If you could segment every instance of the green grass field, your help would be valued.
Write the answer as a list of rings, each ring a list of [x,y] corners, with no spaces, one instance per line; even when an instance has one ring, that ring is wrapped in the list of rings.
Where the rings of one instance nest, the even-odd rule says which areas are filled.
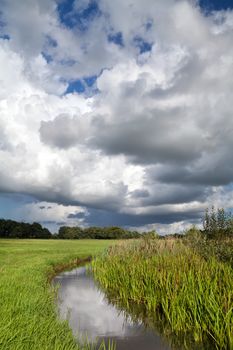
[[[75,265],[78,259],[97,254],[111,244],[111,241],[84,240],[68,241],[58,240],[2,240],[0,242],[0,349],[5,350],[27,350],[31,349],[40,350],[73,350],[82,349],[75,342],[67,322],[63,322],[58,319],[55,300],[55,294],[50,285],[49,280],[58,270],[63,268],[66,264],[71,263],[70,266]]]
[[[168,240],[162,241],[156,240],[129,242],[113,247],[106,253],[97,257],[92,263],[94,275],[111,299],[132,316],[136,310],[135,317],[155,325],[159,324],[162,331],[173,345],[179,343],[178,349],[233,349],[233,270],[230,263],[224,263],[212,254],[205,258],[179,240]],[[226,244],[230,247],[230,241]]]

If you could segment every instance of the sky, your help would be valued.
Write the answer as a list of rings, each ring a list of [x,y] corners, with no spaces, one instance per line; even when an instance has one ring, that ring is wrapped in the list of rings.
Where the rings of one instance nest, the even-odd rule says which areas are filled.
[[[145,0],[21,0],[0,0],[0,217],[29,222],[37,221],[55,232],[63,225],[98,226],[117,225],[132,229],[145,230],[155,229],[162,234],[182,231],[193,224],[200,224],[205,208],[213,205],[231,210],[233,206],[233,122],[232,111],[233,89],[233,0]]]

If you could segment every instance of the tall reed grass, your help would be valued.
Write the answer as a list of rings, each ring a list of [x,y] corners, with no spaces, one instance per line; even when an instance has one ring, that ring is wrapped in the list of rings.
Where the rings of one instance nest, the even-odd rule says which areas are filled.
[[[138,305],[143,305],[147,316],[152,318],[156,315],[160,318],[164,319],[169,326],[170,334],[178,336],[182,334],[192,335],[193,341],[203,349],[208,348],[202,344],[212,343],[211,348],[222,349],[233,349],[233,271],[230,265],[221,262],[212,257],[205,259],[189,247],[185,246],[181,241],[171,240],[160,241],[156,240],[142,240],[131,243],[127,243],[113,247],[92,262],[92,267],[95,278],[99,283],[111,296],[119,301],[127,309],[129,304]]]

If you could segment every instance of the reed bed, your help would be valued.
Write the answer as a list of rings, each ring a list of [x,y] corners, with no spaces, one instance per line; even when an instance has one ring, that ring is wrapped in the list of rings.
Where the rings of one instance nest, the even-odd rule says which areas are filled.
[[[212,343],[211,348],[222,349],[233,349],[233,271],[231,265],[220,262],[212,256],[208,259],[205,259],[192,249],[186,246],[179,240],[142,240],[131,243],[125,243],[111,248],[92,262],[92,267],[95,278],[105,290],[127,308],[130,304],[141,305],[145,308],[147,317],[157,315],[163,318],[169,326],[170,331],[172,335],[191,334],[194,342],[200,344],[200,348],[205,349],[204,342]]]

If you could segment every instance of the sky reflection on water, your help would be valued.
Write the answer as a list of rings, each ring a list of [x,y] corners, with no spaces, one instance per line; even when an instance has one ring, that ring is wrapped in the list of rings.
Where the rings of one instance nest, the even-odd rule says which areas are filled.
[[[168,350],[169,348],[161,339],[158,335],[151,331],[146,330],[142,324],[133,322],[129,319],[126,320],[124,314],[108,303],[103,293],[96,286],[91,276],[87,274],[85,266],[62,274],[55,278],[55,283],[59,283],[60,287],[58,292],[59,300],[59,312],[62,319],[68,319],[70,327],[75,335],[80,337],[85,340],[86,339],[93,341],[111,338],[115,340],[117,344],[117,350],[128,350],[132,349],[137,350]]]

